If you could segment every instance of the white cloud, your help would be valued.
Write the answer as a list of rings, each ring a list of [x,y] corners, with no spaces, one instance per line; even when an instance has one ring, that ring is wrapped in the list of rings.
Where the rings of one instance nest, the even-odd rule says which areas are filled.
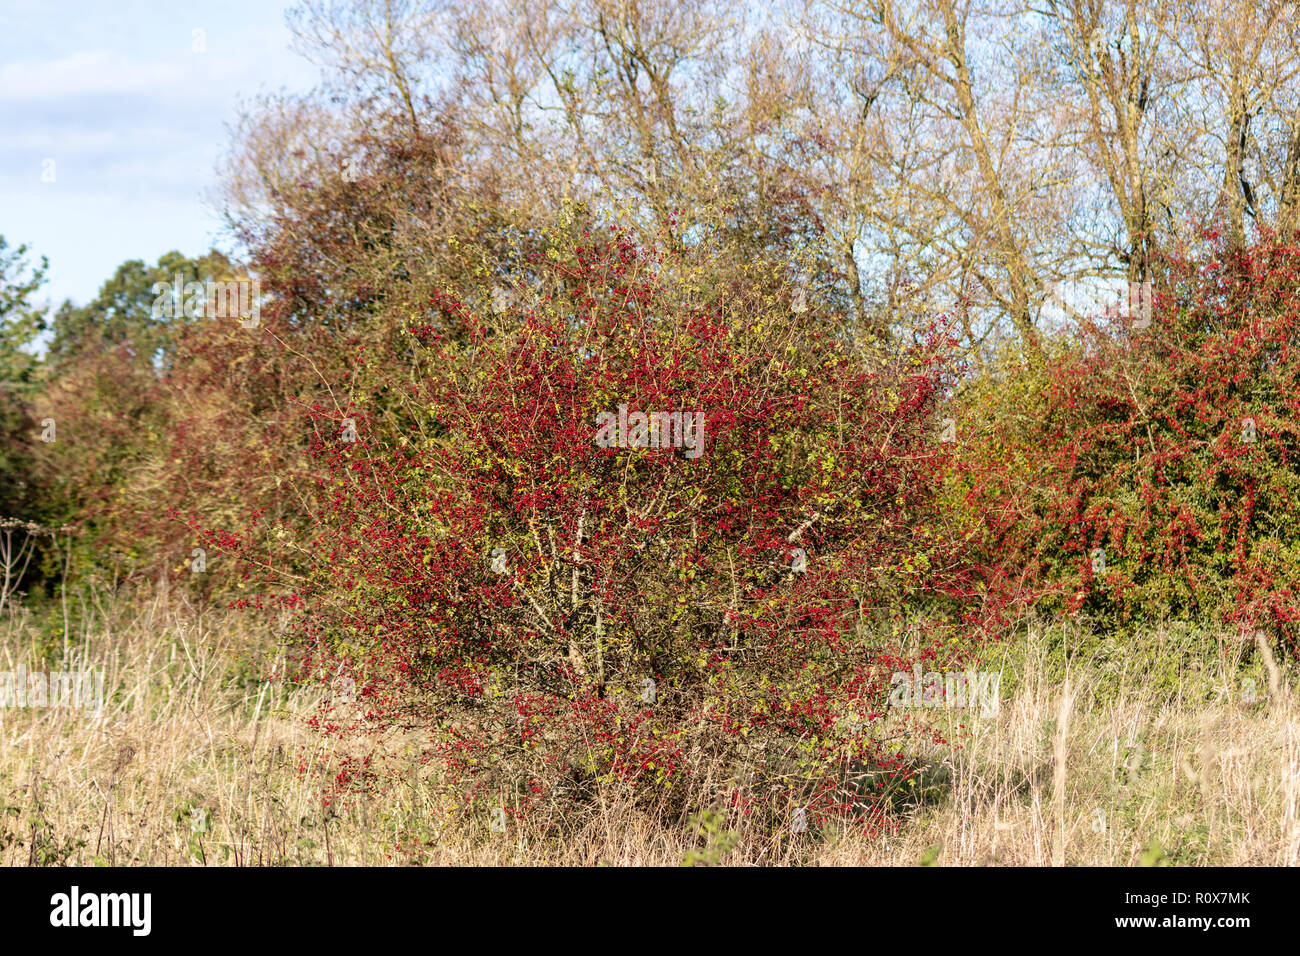
[[[11,243],[29,242],[34,255],[48,254],[53,272],[47,291],[55,301],[67,296],[84,302],[126,257],[152,260],[171,248],[195,255],[209,247],[216,225],[203,199],[215,182],[214,166],[226,145],[226,125],[235,119],[238,104],[260,90],[311,87],[318,79],[317,69],[290,51],[282,17],[286,0],[189,0],[181,6],[169,0],[61,0],[57,3],[0,0],[0,208],[4,213],[0,230]],[[192,30],[205,29],[206,52],[192,51]],[[42,180],[48,158],[57,161],[57,181]]]
[[[188,78],[178,64],[161,61],[146,63],[134,62],[118,54],[107,51],[80,51],[53,61],[30,63],[13,63],[0,68],[0,100],[23,102],[121,94],[152,94],[175,86]]]

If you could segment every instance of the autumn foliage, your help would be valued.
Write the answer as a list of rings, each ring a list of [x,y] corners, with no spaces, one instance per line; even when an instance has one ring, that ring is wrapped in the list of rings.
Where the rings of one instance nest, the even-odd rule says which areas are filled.
[[[463,797],[524,812],[591,802],[611,786],[629,787],[644,803],[682,811],[707,799],[756,800],[757,811],[782,819],[797,805],[817,815],[871,816],[905,762],[896,741],[907,715],[882,732],[892,675],[924,660],[927,670],[966,663],[986,633],[987,609],[977,573],[935,502],[949,459],[935,417],[951,379],[938,329],[886,366],[875,365],[777,300],[763,310],[689,306],[680,295],[693,255],[645,248],[615,231],[557,228],[522,274],[499,276],[496,285],[434,294],[406,330],[412,376],[386,393],[384,417],[361,404],[314,403],[316,476],[298,500],[311,503],[311,565],[292,598],[307,610],[296,633],[297,677],[355,692],[331,697],[321,727],[346,739],[414,732],[421,753]],[[598,441],[598,415],[698,411],[704,434],[695,448],[664,434],[661,447],[621,447]],[[253,525],[237,533],[209,529],[206,543],[245,558],[250,577],[273,584],[259,542],[287,536]],[[383,785],[384,770],[372,759],[338,765],[335,787]],[[382,375],[392,355],[356,354],[356,376]]]
[[[1300,327],[1300,249],[1268,242],[1235,253],[1212,231],[1203,255],[1171,260],[1147,329],[1099,317],[1058,338],[1050,362],[1036,371],[1013,362],[967,389],[960,413],[965,437],[957,471],[966,509],[1007,579],[1033,580],[1043,589],[1040,609],[1082,618],[1101,628],[1150,624],[1176,617],[1216,623],[1229,628],[1263,628],[1294,654],[1300,610],[1300,538],[1296,533],[1300,494],[1300,362],[1296,352]]]
[[[273,678],[320,687],[319,752],[302,757],[330,799],[391,785],[413,755],[459,810],[536,814],[555,824],[616,794],[672,819],[728,803],[780,830],[794,811],[873,826],[914,772],[907,741],[939,732],[923,712],[889,703],[896,674],[975,667],[985,641],[1013,636],[1025,610],[1114,632],[1184,618],[1265,631],[1294,653],[1298,615],[1296,289],[1300,252],[1281,242],[1245,249],[1207,233],[1204,248],[1160,262],[1151,327],[1100,317],[1041,336],[1041,353],[1006,342],[1000,355],[965,368],[950,315],[857,322],[825,276],[826,253],[795,250],[793,229],[751,238],[727,219],[684,229],[671,210],[657,233],[571,200],[548,216],[504,206],[493,184],[459,178],[458,136],[364,140],[365,179],[299,183],[245,239],[268,296],[259,327],[201,320],[171,329],[156,364],[126,332],[108,348],[71,353],[14,422],[58,414],[61,442],[23,454],[46,519],[80,523],[73,568],[131,581],[166,579],[204,609],[214,603],[287,623]],[[642,414],[661,421],[658,433],[636,430]]]

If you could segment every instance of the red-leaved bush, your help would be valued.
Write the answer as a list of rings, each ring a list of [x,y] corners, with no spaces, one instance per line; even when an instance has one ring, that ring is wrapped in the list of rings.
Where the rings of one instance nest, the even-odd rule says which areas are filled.
[[[1043,369],[1014,364],[968,388],[959,416],[965,437],[959,468],[971,522],[986,530],[985,547],[1008,579],[1033,581],[1045,589],[1040,607],[1083,617],[1104,626],[1147,625],[1179,616],[1204,623],[1265,629],[1294,652],[1300,611],[1300,308],[1300,249],[1266,243],[1244,252],[1233,252],[1210,232],[1210,255],[1169,262],[1148,330],[1117,322],[1089,322],[1058,343]]]
[[[591,231],[556,238],[525,274],[434,297],[408,331],[416,374],[394,383],[384,416],[341,404],[316,403],[318,486],[300,499],[314,509],[313,572],[293,589],[307,610],[297,636],[300,671],[335,688],[321,730],[360,742],[398,739],[436,768],[457,799],[519,813],[574,808],[620,787],[644,804],[675,814],[723,798],[781,820],[796,805],[811,814],[874,814],[879,792],[903,769],[898,741],[916,715],[886,708],[893,674],[922,661],[926,670],[961,667],[984,635],[976,575],[935,502],[949,453],[938,440],[937,409],[949,384],[937,332],[886,367],[870,365],[842,338],[804,327],[782,302],[741,313],[692,306],[681,290],[692,265],[690,250],[664,256]],[[386,747],[352,749],[334,768],[336,788],[384,785]],[[243,554],[255,572],[264,531],[209,532],[211,546]],[[640,413],[680,413],[683,427],[627,436]],[[380,374],[387,355],[357,354],[357,377]]]

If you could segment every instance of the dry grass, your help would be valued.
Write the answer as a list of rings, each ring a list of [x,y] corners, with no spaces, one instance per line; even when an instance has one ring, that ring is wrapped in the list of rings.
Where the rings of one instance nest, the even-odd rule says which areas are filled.
[[[1293,670],[1259,657],[1261,689],[1254,704],[1241,701],[1238,667],[1223,663],[1186,678],[1171,699],[1157,700],[1141,667],[1077,666],[1062,680],[1038,637],[1003,662],[1015,679],[997,717],[973,718],[942,711],[955,743],[919,752],[919,778],[893,832],[879,837],[824,832],[793,839],[748,832],[743,822],[717,815],[703,835],[666,828],[614,801],[561,840],[531,832],[489,833],[486,825],[452,826],[440,809],[435,782],[412,768],[409,782],[339,809],[324,810],[295,763],[315,759],[317,740],[302,723],[316,697],[269,687],[248,664],[275,643],[240,619],[201,621],[163,595],[125,617],[123,608],[99,608],[77,642],[87,663],[104,668],[111,698],[99,717],[65,708],[0,708],[0,862],[7,864],[292,865],[419,864],[678,865],[692,850],[699,861],[744,864],[914,865],[923,859],[943,865],[1132,865],[1137,863],[1295,865],[1300,854],[1300,709],[1296,705]],[[40,658],[31,617],[17,609],[0,626],[0,670],[61,668]],[[393,759],[403,759],[400,743],[390,741]]]

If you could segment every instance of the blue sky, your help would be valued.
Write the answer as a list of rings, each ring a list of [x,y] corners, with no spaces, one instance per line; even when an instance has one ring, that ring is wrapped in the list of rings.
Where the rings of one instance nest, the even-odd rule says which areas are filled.
[[[179,0],[82,0],[0,0],[0,232],[11,245],[28,244],[33,254],[49,257],[49,282],[41,292],[51,302],[88,300],[123,260],[137,258],[152,262],[171,248],[195,256],[213,246],[230,250],[208,196],[217,183],[216,166],[240,103],[264,91],[309,89],[318,81],[318,69],[292,51],[283,13],[293,4],[276,0]]]

